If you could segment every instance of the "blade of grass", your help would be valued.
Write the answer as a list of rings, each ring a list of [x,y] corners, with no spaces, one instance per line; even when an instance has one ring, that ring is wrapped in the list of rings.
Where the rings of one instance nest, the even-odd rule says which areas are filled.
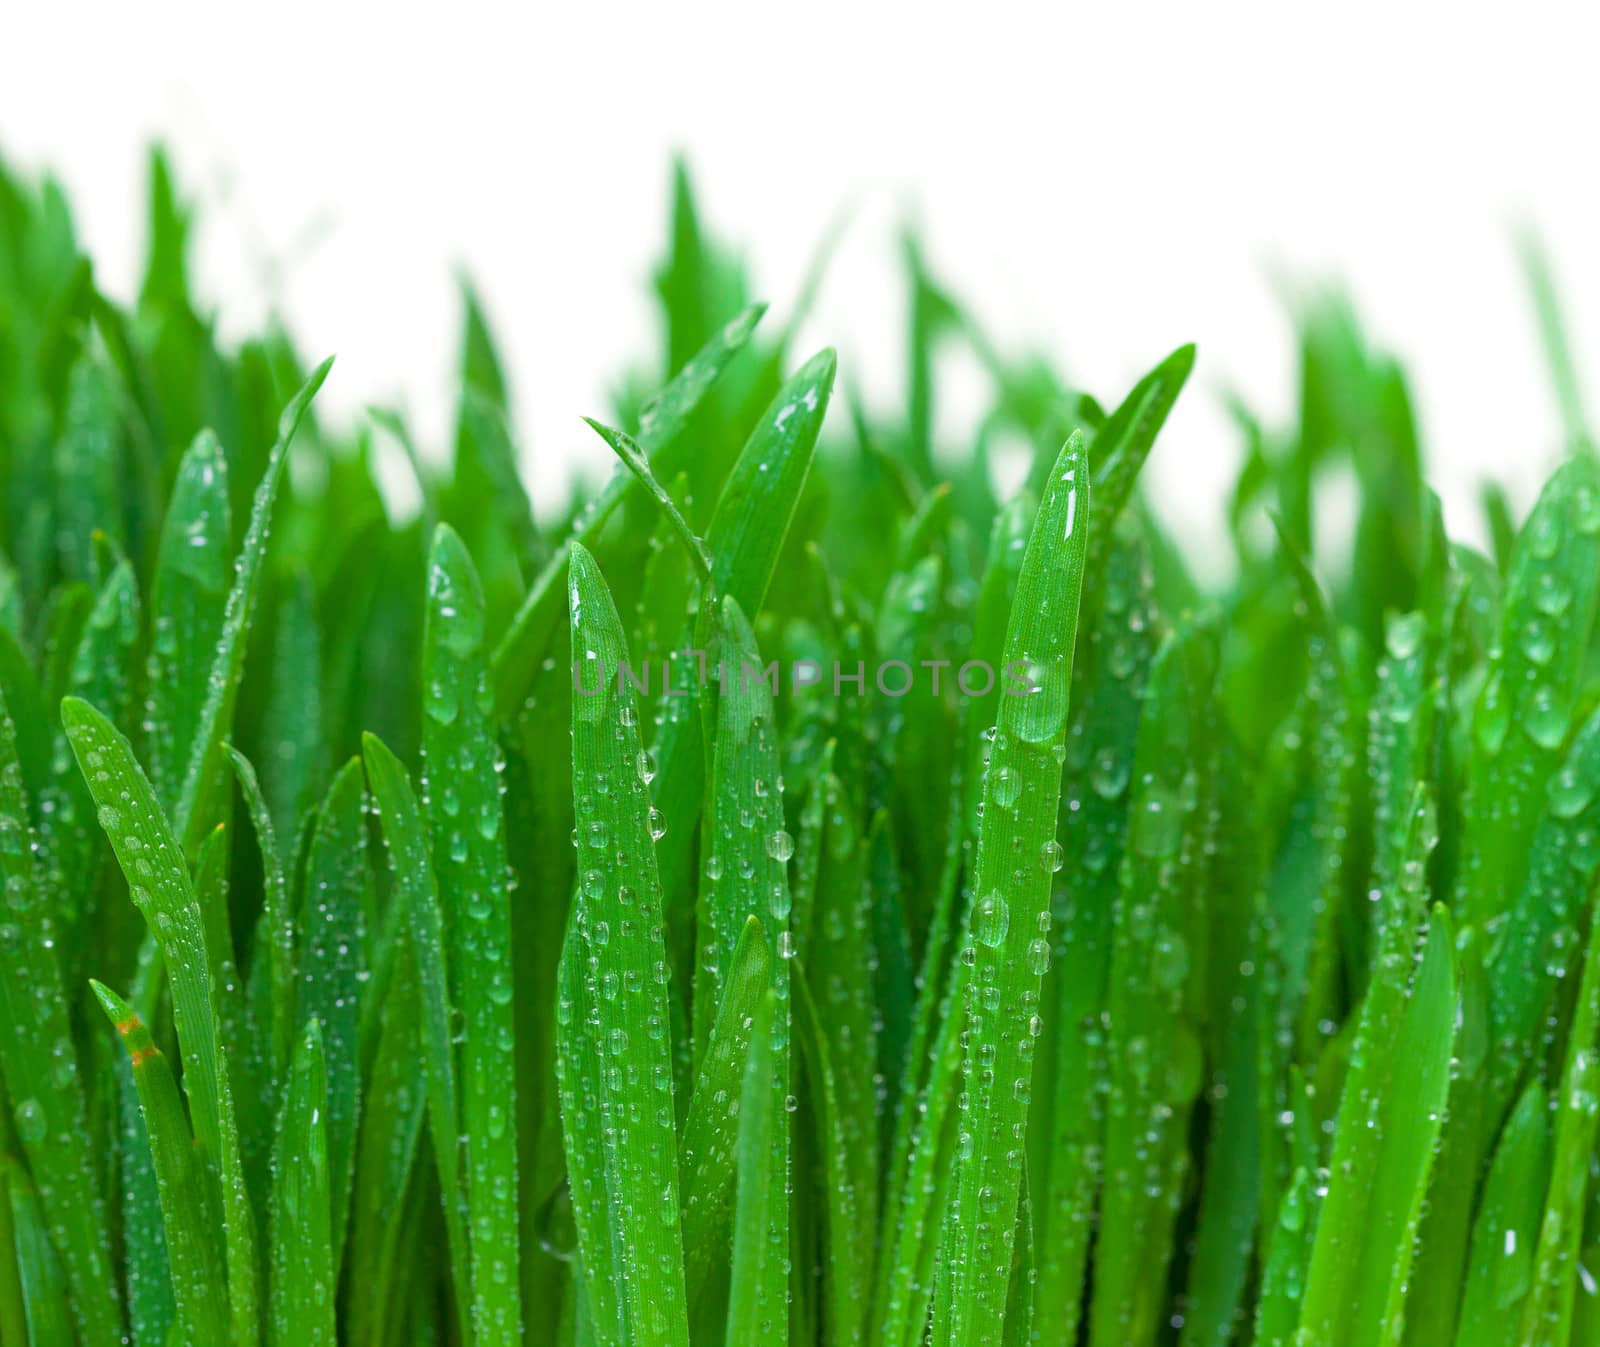
[[[426,1083],[429,1129],[443,1202],[445,1224],[462,1341],[470,1344],[471,1286],[462,1170],[453,1004],[450,997],[443,915],[420,809],[404,766],[375,735],[363,737],[363,754],[372,793],[382,824],[390,869],[396,888],[392,901],[405,905],[420,986],[421,1052]]]
[[[227,595],[219,636],[206,683],[206,694],[194,729],[192,750],[185,765],[173,821],[186,853],[191,855],[209,827],[222,774],[222,745],[231,737],[233,716],[248,643],[247,639],[258,596],[273,508],[290,445],[310,404],[332,367],[332,357],[321,363],[289,402],[278,420],[278,435],[253,501],[248,525],[234,568],[234,581]]]
[[[1520,1321],[1532,1279],[1534,1256],[1550,1171],[1548,1101],[1541,1082],[1528,1085],[1504,1129],[1487,1176],[1473,1232],[1456,1347],[1495,1347],[1503,1341],[1505,1324]]]
[[[771,1344],[787,1342],[788,1314],[787,1220],[777,1218],[776,1206],[783,1201],[783,1191],[774,1181],[773,1152],[786,1153],[773,1128],[782,1111],[778,1059],[787,1055],[788,1036],[774,1044],[774,1024],[780,1009],[775,989],[762,990],[750,1032],[750,1046],[743,1076],[735,1155],[738,1184],[734,1221],[730,1293],[725,1341]],[[775,1229],[784,1232],[781,1240],[773,1238]]]
[[[8,1158],[4,1159],[4,1189],[8,1198],[24,1312],[31,1344],[70,1344],[73,1340],[72,1319],[68,1312],[66,1277],[51,1242],[47,1217],[41,1200],[23,1168]]]
[[[492,702],[483,655],[484,599],[470,557],[456,534],[442,524],[434,536],[428,567],[428,604],[424,643],[423,792],[446,930],[450,933],[450,969],[465,1028],[461,1069],[472,1252],[473,1326],[478,1347],[517,1342],[523,1329],[519,1271],[518,1174],[509,898],[499,770],[503,761],[490,724]]]
[[[263,901],[262,928],[268,942],[264,951],[258,949],[257,956],[266,958],[269,966],[273,1081],[282,1081],[287,1077],[294,1044],[296,987],[295,922],[291,911],[287,878],[279,849],[273,819],[252,764],[230,744],[225,745],[255,830],[263,871]]]
[[[671,1051],[668,1039],[668,962],[662,927],[662,898],[655,857],[660,828],[640,766],[642,751],[631,687],[616,675],[628,658],[617,613],[603,578],[586,548],[572,545],[569,598],[573,663],[584,667],[573,697],[573,789],[581,876],[572,927],[576,934],[564,954],[563,987],[580,980],[587,1012],[566,1043],[567,1078],[582,1077],[581,1061],[590,1071],[582,1117],[566,1111],[569,1134],[601,1128],[602,1173],[589,1172],[595,1154],[568,1152],[573,1173],[585,1181],[574,1186],[574,1206],[610,1211],[604,1224],[630,1251],[615,1322],[595,1324],[600,1342],[687,1344],[688,1334]],[[597,1307],[592,1255],[584,1250],[590,1274],[591,1307]]]
[[[1199,1046],[1185,1013],[1184,991],[1194,950],[1190,920],[1199,843],[1199,790],[1191,773],[1204,748],[1191,705],[1192,654],[1188,637],[1169,636],[1153,663],[1145,693],[1133,766],[1126,855],[1121,868],[1106,996],[1108,1098],[1104,1131],[1104,1182],[1095,1255],[1090,1342],[1096,1345],[1150,1343],[1166,1308],[1164,1218],[1178,1201],[1183,1128],[1199,1077]]]
[[[1556,766],[1565,739],[1600,596],[1600,471],[1592,460],[1580,459],[1566,462],[1548,482],[1517,540],[1508,573],[1496,655],[1491,651],[1487,677],[1472,716],[1474,753],[1470,754],[1464,802],[1466,848],[1461,865],[1457,899],[1463,923],[1481,927],[1500,914],[1521,887],[1538,812],[1538,796]]]
[[[338,1340],[335,1325],[335,1263],[330,1208],[331,1195],[326,1110],[327,1082],[319,1023],[314,1017],[306,1022],[294,1053],[277,1129],[273,1167],[275,1179],[271,1208],[271,1342],[274,1347],[333,1347]]]
[[[1550,1178],[1532,1271],[1532,1280],[1522,1318],[1522,1339],[1529,1343],[1562,1343],[1569,1338],[1579,1273],[1579,1249],[1583,1234],[1585,1202],[1600,1121],[1600,962],[1600,923],[1592,923],[1567,1046],[1555,1112]]]
[[[1443,906],[1435,908],[1405,1016],[1398,1030],[1396,1060],[1409,1068],[1395,1077],[1377,1123],[1382,1140],[1372,1177],[1373,1193],[1365,1214],[1364,1241],[1359,1272],[1351,1290],[1353,1341],[1387,1345],[1401,1342],[1413,1249],[1447,1099],[1458,1007],[1454,969],[1453,926]]]
[[[172,986],[174,1019],[184,1060],[183,1085],[191,1105],[194,1132],[206,1166],[219,1165],[227,1253],[229,1294],[235,1347],[247,1347],[257,1339],[257,1288],[254,1245],[255,1221],[242,1171],[237,1126],[219,1033],[218,995],[213,983],[203,915],[181,848],[126,738],[88,703],[69,697],[62,704],[63,723],[98,809],[98,815],[129,884],[129,892],[160,948]]]
[[[1038,862],[1054,835],[1062,774],[1056,751],[1064,744],[1079,601],[1089,533],[1089,466],[1080,435],[1071,437],[1056,460],[1025,554],[1004,648],[1006,664],[1022,668],[1024,694],[1002,697],[984,793],[973,888],[976,895],[961,958],[972,960],[965,993],[967,1079],[956,1193],[945,1214],[952,1258],[940,1269],[941,1287],[935,1298],[933,1343],[987,1344],[1001,1340],[1010,1276],[1009,1246],[1020,1186],[1019,1139],[1026,1120],[1032,1069],[1031,1050],[1041,977],[1047,966],[1050,870]],[[1034,860],[1018,866],[1013,855]]]
[[[740,1093],[748,1074],[756,1023],[775,971],[761,922],[751,914],[729,959],[723,995],[681,1133],[679,1164],[687,1294],[693,1324],[705,1323],[704,1299],[715,1275],[724,1267],[729,1244],[729,1220],[734,1204],[735,1161],[746,1098]],[[779,1248],[788,1244],[785,1225],[783,1239],[774,1241]],[[729,1100],[742,1100],[738,1109],[729,1109]],[[772,1062],[765,1074],[775,1078]],[[769,1023],[767,1038],[775,1031]],[[770,1042],[765,1051],[772,1057]]]
[[[226,457],[214,433],[202,430],[181,458],[162,525],[151,592],[152,630],[147,666],[148,752],[152,782],[164,809],[175,810],[201,721],[206,685],[222,624],[229,583],[228,551],[232,530]]]
[[[91,1153],[83,1087],[55,942],[52,904],[39,874],[13,724],[4,695],[0,695],[0,924],[0,1016],[9,1029],[10,1045],[0,1058],[17,1132],[62,1262],[62,1272],[72,1291],[74,1312],[85,1337],[92,1342],[114,1342],[121,1334],[121,1318],[104,1220],[105,1209]]]
[[[705,541],[713,561],[711,591],[734,599],[742,612],[753,620],[759,612],[811,466],[813,454],[832,389],[836,365],[834,353],[825,349],[805,364],[779,391],[748,439],[719,497]],[[655,751],[660,784],[657,789],[666,827],[656,850],[665,899],[669,947],[675,972],[687,973],[692,952],[691,914],[693,897],[694,816],[701,806],[705,782],[705,760],[697,698],[670,701]],[[694,686],[683,659],[675,658],[671,678],[677,688]]]
[[[326,1176],[330,1205],[333,1270],[340,1268],[348,1223],[360,1105],[360,1071],[357,1042],[362,991],[366,979],[364,915],[371,879],[365,858],[366,812],[361,761],[354,758],[338,773],[317,814],[306,862],[304,894],[297,922],[298,988],[297,1022],[303,1026],[315,1020],[318,1027],[318,1053],[325,1082],[318,1096],[323,1099]]]
[[[1402,1082],[1396,1073],[1413,1074],[1417,1063],[1400,1058],[1412,952],[1425,911],[1427,867],[1437,839],[1437,822],[1420,784],[1410,810],[1402,863],[1386,877],[1390,883],[1380,890],[1379,940],[1370,985],[1361,1007],[1338,1110],[1326,1195],[1322,1200],[1301,1311],[1302,1331],[1314,1340],[1340,1341],[1349,1336],[1354,1320],[1368,1309],[1357,1300],[1357,1283],[1373,1233],[1369,1220],[1380,1197],[1374,1185],[1388,1139],[1379,1126]]]
[[[649,454],[663,456],[655,465],[656,472],[669,480],[678,466],[663,451],[673,444],[733,358],[745,348],[766,307],[752,304],[724,326],[641,411],[637,438]],[[567,545],[559,547],[530,587],[511,624],[494,649],[492,667],[496,716],[505,720],[522,704],[550,647],[561,616],[561,602],[569,559]],[[635,474],[619,469],[602,492],[574,522],[571,541],[586,545],[594,540],[615,511],[640,486]]]
[[[138,1096],[154,1172],[165,1232],[173,1298],[180,1326],[195,1341],[223,1343],[229,1340],[227,1288],[215,1224],[206,1207],[200,1155],[196,1152],[170,1065],[156,1046],[150,1032],[127,1002],[100,983],[91,983],[96,996],[127,1051]]]

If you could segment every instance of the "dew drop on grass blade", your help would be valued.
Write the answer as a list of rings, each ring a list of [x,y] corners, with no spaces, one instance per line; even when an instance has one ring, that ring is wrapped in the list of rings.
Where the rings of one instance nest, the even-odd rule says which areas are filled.
[[[518,1169],[508,870],[501,807],[501,755],[491,724],[492,700],[484,662],[484,604],[477,574],[462,542],[446,525],[435,532],[429,560],[424,656],[423,793],[440,896],[450,942],[450,969],[464,1024],[462,1079],[472,1251],[473,1323],[478,1347],[518,1342],[523,1331],[519,1270]]]
[[[617,673],[627,657],[621,626],[603,578],[586,548],[573,544],[568,591],[573,662],[583,670],[573,697],[573,786],[580,879],[562,967],[562,1086],[573,1194],[599,1342],[687,1344],[688,1335],[668,1003],[668,967],[655,848],[660,826],[640,766],[642,747],[632,689]],[[629,1250],[625,1266],[609,1267],[604,1252],[584,1244],[584,1233],[603,1230]],[[599,1282],[608,1273],[622,1277],[614,1319],[601,1321],[600,1309],[612,1296]]]
[[[267,466],[253,499],[249,522],[234,568],[234,579],[226,600],[222,621],[188,760],[185,764],[173,820],[186,854],[192,854],[209,825],[222,779],[222,744],[231,736],[233,714],[245,660],[250,626],[256,604],[276,493],[285,468],[288,448],[306,412],[332,366],[331,356],[317,368],[283,410]]]
[[[314,1017],[305,1024],[293,1056],[277,1126],[273,1160],[274,1184],[270,1212],[270,1271],[271,1347],[335,1347],[335,1262],[331,1224],[326,1074],[320,1025]],[[357,1294],[370,1293],[372,1288],[357,1288]]]
[[[195,1341],[222,1343],[229,1341],[227,1289],[217,1232],[207,1208],[201,1156],[195,1149],[170,1065],[131,1006],[103,984],[92,983],[93,990],[127,1051],[143,1117],[145,1139],[151,1156],[166,1238],[167,1259],[178,1320]]]
[[[372,794],[381,820],[395,891],[391,900],[405,905],[419,982],[421,1052],[428,1099],[429,1130],[442,1198],[452,1277],[464,1344],[471,1341],[469,1313],[472,1304],[466,1224],[466,1193],[462,1173],[453,1005],[450,998],[443,916],[423,819],[409,778],[402,764],[374,734],[363,736],[364,759]]]
[[[226,457],[214,433],[202,430],[181,458],[162,524],[151,594],[151,637],[147,666],[148,753],[151,779],[164,808],[175,811],[200,723],[208,677],[221,628],[231,574],[228,555],[232,529]]]
[[[105,1207],[90,1146],[85,1101],[57,953],[50,901],[39,874],[14,726],[5,697],[0,694],[0,919],[0,1007],[10,1043],[0,1059],[17,1135],[38,1188],[37,1198],[58,1238],[63,1270],[84,1335],[93,1342],[113,1342],[122,1330],[104,1223]]]
[[[1089,467],[1081,436],[1075,434],[1063,448],[1052,470],[1025,554],[1003,652],[1005,664],[1022,666],[1024,695],[1002,695],[985,786],[973,887],[974,900],[960,958],[970,960],[963,1005],[951,1010],[965,1019],[967,1061],[966,1105],[961,1114],[956,1191],[946,1212],[947,1252],[935,1298],[934,1343],[979,1346],[1000,1341],[1010,1277],[1010,1244],[1017,1209],[1023,1140],[1033,1068],[1029,1052],[1048,952],[1050,873],[1037,866],[1014,867],[1013,854],[1036,856],[1055,835],[1062,768],[1055,752],[1064,743],[1079,601],[1089,530]]]

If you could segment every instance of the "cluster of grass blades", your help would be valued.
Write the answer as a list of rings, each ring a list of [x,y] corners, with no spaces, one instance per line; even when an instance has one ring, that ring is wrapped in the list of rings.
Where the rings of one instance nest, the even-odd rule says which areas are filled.
[[[187,209],[154,157],[147,276],[129,308],[103,297],[55,186],[0,174],[0,1347],[506,1347],[811,1347],[1507,1347],[1600,1344],[1600,922],[1600,474],[1543,263],[1532,270],[1571,447],[1525,518],[1486,491],[1487,553],[1450,538],[1428,487],[1403,375],[1333,298],[1303,308],[1299,418],[1280,431],[1239,412],[1245,459],[1226,512],[1236,565],[1226,586],[1201,584],[1142,497],[1138,478],[1195,358],[1185,346],[1104,405],[1036,357],[1007,357],[907,245],[909,405],[892,417],[835,394],[835,357],[791,350],[805,298],[774,323],[701,223],[680,174],[660,286],[664,368],[628,378],[593,446],[614,476],[549,518],[530,508],[491,331],[469,292],[454,444],[423,453],[392,409],[335,432],[315,412],[328,364],[306,369],[281,330],[226,347],[186,285]],[[934,369],[953,350],[988,370],[994,399],[972,445],[937,442]],[[990,450],[1023,441],[1035,451],[1018,494],[997,499]],[[400,514],[377,486],[380,459],[414,473],[417,507]],[[1354,519],[1329,514],[1315,484],[1332,471],[1355,480]]]

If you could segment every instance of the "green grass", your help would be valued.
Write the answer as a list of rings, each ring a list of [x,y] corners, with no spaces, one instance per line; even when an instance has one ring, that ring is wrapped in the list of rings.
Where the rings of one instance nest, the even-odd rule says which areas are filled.
[[[1567,447],[1530,509],[1486,486],[1481,549],[1445,533],[1401,371],[1333,294],[1298,309],[1299,408],[1287,427],[1238,408],[1240,472],[1218,509],[1235,563],[1225,583],[1198,580],[1140,488],[1196,357],[1185,345],[1102,402],[1042,357],[1010,355],[906,242],[908,392],[901,408],[865,407],[832,353],[794,349],[810,293],[770,316],[675,178],[659,367],[625,371],[591,441],[590,490],[534,504],[519,484],[516,428],[485,307],[465,290],[458,418],[447,445],[420,445],[393,408],[335,427],[315,402],[332,362],[309,366],[280,327],[228,346],[187,284],[188,212],[161,157],[153,159],[148,271],[131,306],[102,296],[57,188],[0,171],[0,1347],[385,1347],[809,1345],[931,1347],[1543,1347],[1600,1345],[1600,922],[1600,468],[1549,265],[1530,241],[1524,259]],[[977,359],[992,397],[970,443],[941,437],[936,373],[951,350]],[[1034,454],[1016,495],[996,497],[990,458],[1020,437]],[[411,473],[417,508],[398,512],[377,481]],[[1328,507],[1330,474],[1355,481],[1354,511]]]

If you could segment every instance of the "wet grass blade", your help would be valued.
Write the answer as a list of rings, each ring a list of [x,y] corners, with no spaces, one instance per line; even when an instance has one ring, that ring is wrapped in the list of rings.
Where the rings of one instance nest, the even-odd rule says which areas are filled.
[[[73,1340],[72,1320],[68,1310],[66,1278],[53,1247],[42,1202],[22,1166],[4,1158],[0,1189],[9,1205],[20,1294],[30,1342],[70,1344]]]
[[[1556,766],[1569,729],[1583,661],[1600,599],[1600,471],[1590,459],[1573,459],[1550,479],[1517,539],[1506,584],[1496,656],[1493,652],[1472,717],[1473,751],[1469,758],[1464,803],[1466,830],[1458,899],[1463,921],[1480,927],[1500,914],[1509,898],[1520,890],[1527,865],[1527,852],[1539,814],[1539,795]]]
[[[230,744],[226,748],[255,830],[263,871],[263,905],[261,930],[266,938],[266,947],[256,953],[268,961],[271,992],[271,1063],[274,1082],[285,1079],[290,1065],[295,1035],[296,972],[295,923],[291,909],[288,882],[273,820],[252,764]]]
[[[561,618],[561,603],[569,558],[566,544],[558,548],[531,585],[508,630],[494,647],[492,669],[496,715],[507,719],[526,698]],[[641,410],[637,439],[648,454],[658,455],[676,442],[699,406],[738,353],[746,347],[766,306],[750,305],[717,332]],[[574,523],[571,541],[586,545],[594,540],[616,510],[640,485],[636,475],[620,470]],[[677,468],[668,454],[654,465],[655,474],[668,479]]]
[[[1326,1196],[1322,1199],[1301,1314],[1302,1331],[1314,1340],[1343,1341],[1364,1306],[1356,1299],[1357,1282],[1371,1237],[1370,1207],[1379,1199],[1375,1183],[1387,1139],[1380,1125],[1390,1100],[1403,1083],[1394,1073],[1412,1074],[1417,1065],[1399,1057],[1412,954],[1425,911],[1427,866],[1438,835],[1433,809],[1417,786],[1401,864],[1388,877],[1390,885],[1381,891],[1378,939],[1371,980],[1364,998],[1339,1105]]]
[[[787,1220],[776,1220],[775,1207],[784,1199],[773,1170],[772,1155],[787,1153],[774,1134],[774,1123],[783,1110],[776,1067],[778,1055],[787,1053],[787,1036],[774,1044],[774,1019],[779,1010],[777,993],[771,988],[762,990],[750,1032],[751,1044],[742,1084],[735,1162],[738,1176],[730,1282],[731,1289],[725,1341],[776,1344],[787,1342],[788,1314]],[[774,1239],[774,1230],[783,1230],[783,1240]]]
[[[162,525],[151,595],[152,625],[147,670],[150,774],[159,799],[169,812],[176,809],[202,717],[206,686],[221,629],[230,580],[229,558],[232,530],[226,457],[215,435],[205,430],[195,439],[180,461]]]
[[[1133,767],[1126,856],[1121,869],[1106,997],[1108,1095],[1104,1137],[1104,1186],[1100,1208],[1090,1340],[1095,1345],[1151,1343],[1166,1306],[1162,1266],[1168,1247],[1164,1225],[1175,1205],[1182,1178],[1182,1130],[1199,1081],[1200,1046],[1185,1009],[1184,989],[1194,944],[1190,921],[1199,848],[1199,785],[1191,773],[1204,748],[1192,709],[1190,638],[1169,636],[1149,672]]]
[[[247,639],[257,600],[274,503],[286,462],[288,448],[310,404],[332,367],[332,357],[324,361],[290,400],[279,419],[278,435],[253,501],[249,522],[234,568],[234,578],[226,601],[218,639],[206,684],[206,693],[194,731],[192,748],[185,765],[173,820],[186,854],[192,854],[211,823],[222,774],[222,745],[231,737],[233,716],[248,643]]]
[[[327,1083],[320,1026],[314,1018],[306,1023],[294,1053],[278,1124],[273,1161],[275,1180],[271,1208],[270,1341],[274,1347],[334,1347],[337,1341],[335,1325],[335,1282],[326,1104]]]
[[[229,1340],[227,1288],[216,1224],[205,1206],[201,1156],[196,1152],[170,1065],[131,1006],[111,990],[95,982],[94,991],[128,1053],[137,1090],[165,1229],[172,1290],[179,1323],[194,1340],[221,1344]]]
[[[1049,960],[1048,929],[1052,868],[1043,861],[1054,838],[1062,772],[1056,752],[1064,743],[1080,593],[1089,529],[1089,467],[1080,436],[1072,437],[1056,460],[1025,554],[1004,648],[1005,664],[1019,666],[1025,693],[1002,697],[985,786],[973,889],[975,896],[962,959],[971,961],[961,1013],[966,1019],[967,1105],[962,1112],[956,1192],[946,1214],[950,1259],[940,1270],[942,1289],[936,1294],[933,1341],[977,1346],[1000,1341],[1010,1278],[1007,1234],[1013,1229],[1020,1183],[1019,1131],[1025,1127],[1032,1072],[1031,1052],[1041,979]]]
[[[1053,975],[1043,983],[1046,1011],[1038,1053],[1044,1071],[1029,1124],[1036,1232],[1035,1318],[1041,1323],[1060,1324],[1068,1337],[1079,1323],[1104,1136],[1107,1065],[1103,1015],[1113,952],[1113,926],[1129,816],[1128,791],[1135,774],[1141,703],[1161,630],[1151,591],[1147,553],[1136,527],[1124,527],[1107,558],[1104,595],[1083,647],[1067,745],[1067,774],[1063,789],[1061,841],[1048,854],[1054,892]]]
[[[1396,1043],[1396,1059],[1408,1068],[1395,1078],[1377,1118],[1381,1143],[1372,1177],[1373,1197],[1366,1210],[1362,1256],[1351,1299],[1352,1340],[1389,1346],[1401,1342],[1410,1270],[1420,1217],[1440,1132],[1448,1090],[1458,1012],[1452,924],[1444,907],[1436,907]]]
[[[582,667],[573,698],[573,788],[580,868],[579,891],[562,968],[564,1013],[572,1019],[564,1050],[564,1117],[579,1149],[568,1146],[580,1232],[599,1226],[630,1249],[614,1320],[595,1322],[598,1342],[687,1344],[688,1332],[671,1050],[668,1038],[668,969],[655,850],[660,827],[640,765],[642,750],[632,689],[616,675],[627,657],[621,626],[604,580],[586,548],[573,544],[568,595],[573,663]],[[584,1248],[592,1309],[609,1297],[598,1285],[606,1264]]]
[[[257,1274],[255,1263],[255,1221],[243,1176],[237,1125],[221,1044],[218,991],[214,984],[204,916],[176,837],[126,739],[93,706],[70,697],[62,703],[62,717],[75,754],[97,805],[99,819],[128,881],[129,892],[159,946],[171,982],[174,1020],[183,1057],[183,1085],[190,1102],[193,1130],[208,1170],[213,1165],[221,1189],[234,1343],[244,1347],[256,1340]]]
[[[717,595],[732,598],[751,621],[759,612],[808,474],[833,385],[837,359],[829,349],[815,355],[784,385],[750,435],[722,490],[704,540],[714,562],[710,589]],[[705,782],[705,762],[697,701],[691,697],[675,704],[680,709],[664,721],[655,752],[661,785],[656,789],[667,825],[657,855],[665,896],[669,942],[687,956],[691,934],[688,923],[693,894],[693,818],[700,808]],[[672,675],[675,687],[694,686],[684,661],[678,660]]]
[[[339,1269],[348,1221],[360,1103],[359,1014],[363,985],[367,978],[365,913],[368,906],[371,880],[366,861],[366,813],[361,762],[353,759],[339,772],[317,815],[306,863],[304,895],[297,921],[298,1024],[318,1024],[317,1054],[324,1083],[319,1091],[326,1173],[331,1219],[333,1269]]]
[[[12,1042],[0,1059],[18,1137],[38,1190],[27,1200],[42,1207],[58,1245],[62,1268],[84,1336],[92,1342],[114,1342],[121,1333],[121,1320],[104,1220],[104,1203],[91,1153],[83,1084],[58,957],[51,903],[37,866],[29,808],[16,747],[16,734],[5,697],[0,695],[0,920],[0,1008]]]
[[[854,1244],[862,1228],[842,1105],[825,1036],[803,967],[791,981],[796,1045],[803,1065],[820,1155],[821,1186],[824,1194],[822,1215],[828,1248]],[[850,1265],[835,1268],[823,1285],[824,1306],[821,1318],[827,1327],[826,1341],[851,1347],[865,1342],[864,1300]]]
[[[455,1017],[450,993],[443,917],[424,822],[409,778],[402,764],[377,737],[369,734],[363,737],[364,760],[372,795],[381,819],[390,869],[397,890],[392,900],[405,907],[419,983],[422,1066],[426,1083],[429,1130],[443,1203],[445,1227],[463,1342],[470,1342],[471,1295],[455,1050]]]
[[[1522,1319],[1523,1341],[1531,1343],[1561,1343],[1569,1339],[1579,1278],[1579,1254],[1600,1114],[1600,960],[1600,925],[1592,925],[1570,1028],[1559,1092],[1555,1100],[1550,1178],[1532,1271],[1532,1280]]]
[[[465,1031],[461,1071],[472,1250],[473,1326],[478,1347],[517,1342],[523,1329],[519,1268],[518,1177],[509,891],[500,793],[502,756],[491,726],[492,701],[485,664],[483,594],[472,562],[459,538],[443,524],[435,533],[428,566],[428,604],[424,643],[423,791],[445,927],[450,934],[450,969]]]
[[[1528,1086],[1506,1124],[1489,1170],[1474,1228],[1455,1347],[1495,1347],[1503,1340],[1505,1324],[1519,1322],[1532,1280],[1533,1262],[1549,1176],[1550,1144],[1547,1095],[1537,1080]]]
[[[735,1165],[742,1162],[740,1119],[749,1100],[741,1093],[749,1076],[758,1019],[771,984],[774,964],[760,920],[752,914],[728,960],[724,991],[681,1132],[679,1169],[687,1293],[692,1323],[704,1323],[703,1303],[712,1280],[725,1268],[729,1242],[729,1219],[733,1209]],[[775,1058],[770,1041],[775,1030],[768,1023],[765,1076],[775,1080]],[[771,1193],[760,1201],[769,1210],[775,1199]],[[730,1100],[742,1100],[739,1109],[729,1109]],[[767,1161],[771,1164],[773,1147],[767,1147]],[[777,1151],[786,1160],[786,1147]],[[773,1119],[764,1125],[771,1133]]]

